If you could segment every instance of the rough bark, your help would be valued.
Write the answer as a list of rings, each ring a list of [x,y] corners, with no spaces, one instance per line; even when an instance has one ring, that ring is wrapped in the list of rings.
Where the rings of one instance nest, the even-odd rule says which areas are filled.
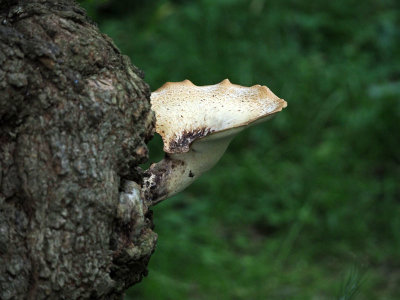
[[[140,181],[141,175],[137,166],[147,159],[146,141],[151,137],[154,123],[149,103],[150,90],[143,80],[143,73],[131,64],[129,59],[122,55],[110,39],[101,33],[73,0],[0,0],[0,299],[109,299],[120,298],[126,288],[139,281],[146,273],[146,266],[156,242],[156,235],[152,230],[151,213],[141,201],[132,202],[122,188],[124,184],[129,187]]]

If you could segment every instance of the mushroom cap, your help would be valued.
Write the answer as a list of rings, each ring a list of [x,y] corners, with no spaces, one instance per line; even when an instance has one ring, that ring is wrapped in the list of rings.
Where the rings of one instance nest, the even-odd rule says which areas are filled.
[[[216,133],[248,125],[256,121],[267,117],[280,111],[288,105],[285,100],[279,98],[265,86],[257,85],[245,87],[231,83],[227,78],[218,84],[205,86],[197,86],[187,79],[181,82],[167,82],[151,94],[151,104],[156,116],[156,132],[161,135],[164,145],[164,153],[181,153],[188,152],[192,143],[196,140]]]

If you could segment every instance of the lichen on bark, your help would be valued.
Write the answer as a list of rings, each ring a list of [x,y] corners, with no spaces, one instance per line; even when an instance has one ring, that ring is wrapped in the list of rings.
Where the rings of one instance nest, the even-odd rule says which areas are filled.
[[[149,104],[150,91],[141,71],[131,64],[129,59],[121,53],[109,38],[101,33],[74,1],[62,0],[42,0],[28,1],[0,0],[0,299],[109,299],[120,298],[126,288],[139,281],[146,273],[146,266],[156,242],[156,235],[152,230],[151,214],[145,203],[137,200],[131,205],[126,204],[126,187],[141,181],[141,175],[137,166],[148,158],[146,144],[153,134],[154,117]]]

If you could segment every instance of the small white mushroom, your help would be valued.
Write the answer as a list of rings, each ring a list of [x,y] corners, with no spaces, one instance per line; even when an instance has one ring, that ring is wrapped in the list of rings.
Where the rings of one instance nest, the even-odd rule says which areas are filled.
[[[285,100],[279,98],[265,86],[255,85],[251,87],[245,87],[233,84],[227,79],[218,84],[206,86],[197,86],[188,80],[180,82],[168,82],[151,94],[151,104],[156,116],[156,132],[161,135],[164,145],[165,158],[159,162],[151,165],[145,173],[143,188],[145,198],[153,205],[181,191],[189,185],[203,173],[215,165],[225,151],[233,137],[246,126],[267,120],[274,114],[280,111],[288,105]]]

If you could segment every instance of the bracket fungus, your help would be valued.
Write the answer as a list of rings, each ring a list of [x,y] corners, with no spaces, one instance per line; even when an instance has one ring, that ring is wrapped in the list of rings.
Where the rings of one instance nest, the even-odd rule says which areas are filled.
[[[187,187],[203,173],[215,165],[224,153],[233,137],[247,126],[267,120],[273,115],[287,106],[287,102],[279,98],[265,86],[255,85],[251,87],[245,87],[231,83],[227,78],[218,84],[205,86],[197,86],[188,80],[167,83],[151,94],[151,104],[156,116],[156,132],[161,135],[164,146],[165,157],[160,162],[153,164],[146,170],[143,185],[144,198],[153,205],[181,191]]]

